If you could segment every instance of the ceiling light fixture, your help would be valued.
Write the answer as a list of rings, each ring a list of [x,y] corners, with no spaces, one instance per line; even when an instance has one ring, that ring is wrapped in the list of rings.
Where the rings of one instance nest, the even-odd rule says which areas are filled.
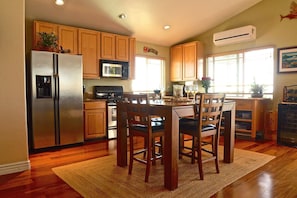
[[[64,0],[57,0],[55,1],[56,5],[64,5]]]
[[[127,15],[123,13],[121,13],[121,14],[117,16],[121,19],[126,19],[127,17]]]
[[[166,25],[164,26],[163,27],[164,30],[168,30],[172,27],[170,25]]]

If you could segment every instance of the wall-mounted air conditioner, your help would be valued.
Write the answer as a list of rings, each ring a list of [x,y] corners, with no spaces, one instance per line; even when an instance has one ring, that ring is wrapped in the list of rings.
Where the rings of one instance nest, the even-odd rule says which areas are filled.
[[[231,29],[226,31],[215,33],[214,33],[213,37],[213,41],[216,46],[219,46],[231,44],[244,42],[249,41],[256,39],[256,27],[252,26],[253,25],[250,25],[242,27],[233,29]]]

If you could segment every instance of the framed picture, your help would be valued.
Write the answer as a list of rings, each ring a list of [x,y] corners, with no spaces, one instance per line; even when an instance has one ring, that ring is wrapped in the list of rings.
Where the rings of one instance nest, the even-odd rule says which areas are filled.
[[[297,46],[293,47],[283,48],[279,48],[278,50],[278,72],[297,72]]]

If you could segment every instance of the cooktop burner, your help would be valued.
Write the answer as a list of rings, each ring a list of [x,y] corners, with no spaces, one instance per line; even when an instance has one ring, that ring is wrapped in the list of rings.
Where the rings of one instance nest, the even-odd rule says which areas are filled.
[[[122,99],[123,93],[123,87],[121,86],[94,86],[94,98],[97,99],[107,99],[107,102],[116,102]]]

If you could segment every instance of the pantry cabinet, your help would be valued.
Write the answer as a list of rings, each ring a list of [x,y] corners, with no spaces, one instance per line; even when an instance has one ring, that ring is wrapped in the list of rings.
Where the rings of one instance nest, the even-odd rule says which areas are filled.
[[[115,34],[102,32],[101,37],[101,58],[103,59],[116,60],[120,61],[124,61],[128,62],[129,60],[129,37]]]
[[[105,101],[100,101],[92,102],[94,101],[90,102],[84,102],[84,130],[85,140],[88,140],[96,138],[102,138],[107,137],[106,128],[106,105]]]
[[[199,41],[196,41],[183,44],[182,44],[171,47],[171,81],[180,81],[197,80],[197,79],[202,77],[203,73],[203,50],[202,45]]]
[[[95,78],[99,78],[99,68],[100,48],[100,32],[93,30],[79,28],[78,33],[78,48],[79,54],[83,54],[83,77],[86,78],[90,78],[94,79]]]
[[[78,38],[78,28],[69,26],[61,25],[53,23],[46,22],[40,21],[34,21],[33,28],[33,49],[38,49],[38,45],[39,37],[38,33],[40,32],[53,33],[57,36],[58,40],[57,42],[58,46],[58,47],[57,51],[62,49],[61,48],[61,47],[65,50],[69,51],[70,54],[77,54],[78,52]]]

